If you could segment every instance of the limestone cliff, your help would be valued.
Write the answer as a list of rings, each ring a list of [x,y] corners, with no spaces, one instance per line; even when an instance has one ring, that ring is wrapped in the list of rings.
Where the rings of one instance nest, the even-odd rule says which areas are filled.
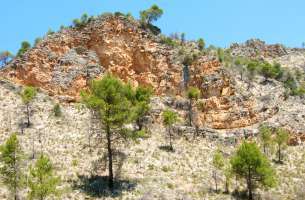
[[[4,69],[0,72],[0,76],[17,83],[36,86],[62,101],[69,102],[79,100],[79,92],[87,87],[91,79],[100,77],[107,72],[111,72],[125,81],[129,81],[135,86],[140,84],[153,87],[156,96],[177,96],[175,101],[184,96],[183,79],[183,66],[179,58],[178,50],[171,46],[161,43],[161,39],[141,27],[138,21],[121,16],[102,16],[93,20],[81,28],[67,28],[48,36],[21,57],[14,60]],[[258,123],[272,117],[278,110],[277,103],[260,106],[260,101],[252,94],[245,94],[242,90],[247,90],[242,83],[238,84],[239,81],[235,75],[230,74],[224,66],[214,57],[206,55],[198,57],[189,67],[190,85],[198,87],[202,93],[202,97],[199,101],[203,106],[199,109],[197,120],[198,125],[218,129],[227,129],[247,127]],[[285,50],[278,45],[267,47],[263,43],[251,42],[241,48],[237,44],[235,49],[251,48],[262,49],[261,52],[284,54]],[[282,98],[280,94],[275,97],[276,101]],[[248,51],[240,50],[247,53]]]

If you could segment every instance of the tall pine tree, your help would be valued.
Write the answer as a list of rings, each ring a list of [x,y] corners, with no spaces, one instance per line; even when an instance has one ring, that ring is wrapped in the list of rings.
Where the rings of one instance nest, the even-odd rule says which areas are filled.
[[[124,83],[115,77],[107,73],[101,80],[93,80],[91,84],[90,88],[88,92],[82,92],[81,94],[84,104],[90,109],[94,109],[98,111],[100,116],[101,121],[103,125],[103,133],[105,133],[106,138],[108,159],[109,187],[113,191],[114,185],[113,159],[114,143],[121,139],[125,139],[124,141],[129,138],[134,139],[142,136],[142,132],[138,132],[128,129],[126,125],[134,122],[137,116],[134,112],[135,111],[134,102],[135,96],[135,92],[130,85]]]

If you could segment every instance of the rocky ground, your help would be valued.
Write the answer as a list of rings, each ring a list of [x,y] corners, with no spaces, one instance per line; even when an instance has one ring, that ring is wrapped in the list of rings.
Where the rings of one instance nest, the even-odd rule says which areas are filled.
[[[269,191],[257,190],[262,199],[304,200],[305,168],[305,106],[304,97],[288,97],[282,82],[256,75],[250,81],[236,69],[219,61],[216,49],[200,51],[195,42],[172,41],[174,45],[165,43],[163,38],[155,35],[141,27],[140,23],[128,17],[107,14],[96,18],[81,28],[66,28],[45,38],[22,56],[15,59],[0,71],[0,127],[0,144],[13,132],[17,132],[25,154],[24,169],[32,164],[40,153],[48,154],[55,165],[57,174],[62,178],[62,195],[59,199],[74,199],[173,200],[206,200],[239,198],[231,194],[215,193],[212,176],[213,167],[211,161],[213,153],[220,148],[228,158],[233,153],[235,148],[244,137],[255,139],[260,124],[265,122],[274,127],[281,127],[289,130],[291,137],[285,155],[284,165],[273,164],[277,170],[279,178],[279,186]],[[89,139],[89,133],[93,125],[90,113],[78,102],[80,90],[87,88],[91,79],[101,77],[107,72],[113,73],[125,81],[129,81],[135,86],[140,85],[151,86],[154,91],[154,96],[151,100],[151,109],[146,126],[151,130],[148,138],[123,144],[119,143],[115,155],[117,189],[113,196],[103,190],[106,188],[105,178],[107,174],[105,156],[104,141],[100,134],[95,134]],[[259,40],[250,40],[243,44],[233,44],[230,48],[230,56],[237,56],[280,63],[284,68],[293,70],[297,69],[304,74],[305,56],[303,49],[291,49],[278,44],[269,45]],[[194,123],[198,126],[200,135],[194,139],[195,128],[186,126],[183,120],[174,126],[175,138],[175,152],[166,151],[167,141],[160,117],[161,112],[168,106],[178,112],[181,119],[185,118],[190,103],[185,98],[186,75],[189,80],[188,84],[199,88],[202,94],[200,99],[194,103]],[[32,126],[21,131],[25,121],[25,108],[21,101],[19,93],[24,85],[31,85],[39,88],[39,93],[32,105]],[[196,57],[186,69],[183,63],[184,55],[189,53]],[[61,105],[63,114],[59,117],[54,117],[53,108],[58,101]],[[243,182],[233,180],[230,190],[245,188]],[[0,199],[8,199],[8,194],[4,187],[0,187]],[[223,175],[220,175],[220,187],[223,192]],[[24,198],[27,191],[22,191]]]
[[[234,150],[235,144],[230,145],[218,139],[198,137],[195,140],[192,136],[184,135],[176,136],[174,144],[175,152],[167,152],[166,147],[167,143],[165,129],[158,123],[150,124],[151,132],[150,137],[136,142],[131,142],[125,145],[118,145],[119,152],[116,157],[116,176],[120,187],[112,197],[107,192],[97,195],[97,188],[101,189],[106,186],[103,176],[107,175],[104,156],[103,142],[93,137],[89,148],[88,132],[90,124],[89,113],[79,104],[66,104],[62,106],[63,115],[59,118],[54,117],[52,111],[56,101],[40,91],[32,106],[33,114],[31,119],[33,123],[32,128],[26,129],[21,135],[19,123],[25,118],[22,103],[18,94],[20,88],[2,80],[0,87],[0,103],[1,107],[0,114],[2,123],[0,127],[1,143],[13,132],[17,132],[25,154],[24,167],[30,166],[41,152],[49,155],[56,168],[56,173],[62,178],[62,196],[58,199],[115,199],[170,200],[175,199],[179,200],[204,199],[232,199],[231,195],[213,192],[214,183],[211,177],[213,168],[211,161],[213,153],[216,149],[221,149],[228,157]],[[285,154],[285,164],[281,165],[272,164],[277,168],[280,181],[278,187],[267,192],[259,191],[264,199],[297,199],[297,195],[301,198],[304,193],[303,188],[298,187],[305,181],[305,145],[289,146]],[[158,110],[166,107],[160,103],[166,100],[155,100],[159,103],[159,107],[154,107],[154,117],[158,117]],[[8,199],[6,188],[1,186],[1,199]],[[237,183],[233,181],[230,190],[243,187],[242,182]],[[223,192],[223,181],[219,186]],[[33,160],[33,140],[35,157]],[[220,179],[225,179],[220,175]]]

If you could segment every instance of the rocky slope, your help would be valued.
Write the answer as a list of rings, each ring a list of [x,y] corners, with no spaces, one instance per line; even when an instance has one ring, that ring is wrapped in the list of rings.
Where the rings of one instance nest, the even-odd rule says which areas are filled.
[[[136,143],[120,144],[116,147],[121,150],[115,157],[115,171],[116,179],[120,181],[121,187],[117,189],[114,195],[99,191],[108,188],[99,185],[106,185],[101,176],[107,175],[105,156],[106,151],[104,141],[98,140],[99,136],[94,134],[89,142],[88,134],[90,126],[90,114],[88,110],[78,104],[67,104],[62,106],[62,117],[58,118],[54,117],[52,111],[56,101],[45,93],[39,92],[32,105],[32,126],[21,134],[20,125],[25,119],[25,109],[19,97],[19,91],[23,88],[4,81],[0,81],[0,107],[0,118],[3,123],[0,124],[0,140],[1,144],[13,132],[19,132],[18,137],[25,153],[25,160],[24,167],[31,165],[36,160],[32,158],[34,152],[36,158],[42,153],[49,155],[56,168],[56,172],[62,179],[61,189],[63,195],[58,199],[67,200],[83,200],[88,199],[119,200],[200,200],[205,199],[212,200],[217,199],[230,200],[232,196],[221,193],[217,194],[213,192],[214,183],[212,177],[213,170],[211,156],[217,148],[221,148],[225,155],[229,156],[237,145],[231,140],[225,140],[223,133],[208,129],[202,130],[207,137],[199,137],[194,140],[192,130],[186,131],[176,135],[174,145],[176,151],[172,153],[165,151],[162,147],[167,144],[165,129],[158,123],[160,111],[166,107],[169,100],[165,97],[161,98],[157,97],[152,99],[152,109],[151,117],[156,120],[152,123],[146,124],[152,131],[150,137]],[[298,193],[303,194],[301,186],[305,178],[304,163],[305,153],[305,146],[287,147],[284,165],[275,165],[280,179],[280,185],[270,191],[259,190],[258,192],[264,200],[273,197],[278,200],[297,199]],[[9,192],[1,185],[0,190],[0,199],[9,199]],[[233,181],[230,187],[231,191],[237,187],[241,189],[243,185],[237,185]],[[25,199],[26,191],[22,191],[21,197]],[[220,182],[224,181],[224,176],[219,175]],[[224,184],[219,184],[220,189],[224,190]]]
[[[177,111],[181,119],[185,118],[189,103],[184,97],[184,75],[179,48],[164,44],[161,38],[143,29],[137,21],[121,16],[106,15],[95,19],[82,28],[68,28],[48,36],[21,57],[14,60],[0,72],[0,102],[1,106],[0,117],[2,122],[0,126],[1,142],[12,132],[19,132],[24,121],[24,108],[18,95],[23,85],[32,85],[39,88],[39,94],[33,104],[33,126],[20,136],[25,153],[31,158],[34,143],[36,154],[42,152],[51,156],[63,180],[64,199],[171,199],[231,199],[229,195],[211,193],[211,173],[212,165],[210,155],[215,149],[220,148],[229,155],[241,139],[255,135],[260,124],[266,122],[272,126],[285,128],[291,132],[290,144],[301,146],[289,147],[288,151],[292,152],[286,159],[288,165],[276,166],[281,176],[281,184],[269,193],[260,190],[261,195],[277,195],[284,199],[296,199],[297,186],[304,180],[304,147],[300,144],[305,141],[305,106],[304,97],[286,97],[283,84],[275,80],[266,80],[258,75],[249,83],[233,70],[228,68],[215,57],[208,54],[201,55],[189,67],[190,85],[198,87],[202,95],[194,107],[196,115],[194,119],[200,133],[206,139],[200,138],[193,143],[195,128],[186,126],[183,120],[174,127],[177,139],[176,152],[169,154],[162,149],[165,131],[161,123],[160,113],[168,106]],[[102,144],[94,143],[94,137],[89,143],[88,134],[91,125],[89,111],[78,104],[80,90],[87,88],[92,79],[102,77],[107,71],[136,86],[140,84],[153,87],[154,95],[151,101],[151,110],[147,126],[152,130],[151,137],[136,144],[127,144],[122,152],[118,152],[116,175],[122,182],[122,187],[117,196],[93,196],[94,185],[104,181],[96,177],[105,175],[104,166],[97,165],[102,159],[105,151]],[[305,54],[303,50],[286,48],[281,45],[268,45],[258,40],[251,40],[243,44],[234,44],[231,48],[233,55],[279,62],[286,68],[304,70]],[[52,109],[56,102],[62,102],[63,118],[53,118]],[[1,188],[1,198],[7,199],[7,192]],[[31,159],[26,165],[32,164]],[[288,178],[287,170],[291,173]]]
[[[50,95],[67,102],[78,100],[80,91],[88,86],[91,79],[100,77],[106,72],[110,72],[118,76],[125,81],[129,81],[134,85],[144,85],[151,86],[154,90],[156,95],[174,95],[183,96],[183,66],[179,60],[179,54],[175,48],[160,43],[160,38],[143,29],[137,21],[120,16],[106,16],[97,18],[82,28],[73,28],[65,29],[46,38],[22,57],[15,60],[0,72],[1,76],[14,82],[38,87],[44,90]],[[262,111],[257,109],[259,102],[251,95],[245,97],[237,87],[235,77],[227,73],[226,69],[215,58],[208,56],[202,56],[190,66],[190,84],[199,88],[202,92],[202,97],[203,110],[199,110],[198,122],[199,126],[205,126],[216,129],[222,129],[241,128],[255,124],[274,114],[275,107],[268,107]]]

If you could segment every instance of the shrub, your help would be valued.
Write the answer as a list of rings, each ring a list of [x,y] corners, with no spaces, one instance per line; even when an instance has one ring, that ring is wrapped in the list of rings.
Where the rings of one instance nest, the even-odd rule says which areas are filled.
[[[205,46],[205,42],[204,39],[200,38],[197,43],[198,43],[198,47],[200,51],[204,50]]]
[[[74,27],[78,28],[82,28],[83,27],[93,19],[93,17],[89,17],[88,14],[84,13],[81,17],[80,19],[74,19],[73,22]]]
[[[178,42],[169,37],[163,36],[161,38],[161,43],[164,44],[165,44],[172,47],[177,47],[179,45]]]
[[[18,50],[17,57],[20,57],[21,56],[27,51],[31,48],[31,44],[29,42],[25,41],[24,40],[21,44],[21,48]]]
[[[283,71],[280,65],[281,64],[273,64],[273,65],[267,62],[264,62],[260,64],[260,72],[263,76],[267,78],[280,79],[283,75]]]
[[[59,117],[63,115],[62,114],[61,108],[59,104],[56,104],[53,108],[53,112],[55,117]]]
[[[37,46],[42,40],[42,38],[38,37],[37,37],[34,42],[34,46]]]
[[[219,62],[224,62],[225,57],[223,49],[219,48],[218,47],[217,52]]]

